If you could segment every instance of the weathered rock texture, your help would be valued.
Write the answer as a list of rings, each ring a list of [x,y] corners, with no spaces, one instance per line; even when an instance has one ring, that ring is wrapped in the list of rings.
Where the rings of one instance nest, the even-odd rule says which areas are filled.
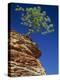
[[[34,42],[29,38],[25,36],[23,36],[20,34],[14,31],[10,31],[12,32],[9,32],[8,39],[9,43],[8,41],[8,75],[12,77],[21,76],[34,76],[45,75],[46,74],[44,69],[41,64],[41,62],[37,59],[40,55],[41,57],[41,51],[39,50],[38,49],[35,42]]]

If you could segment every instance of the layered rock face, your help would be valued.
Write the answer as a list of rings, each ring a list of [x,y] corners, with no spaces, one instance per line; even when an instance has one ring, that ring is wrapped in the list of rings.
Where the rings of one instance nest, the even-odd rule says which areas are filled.
[[[12,32],[9,32],[8,39],[9,43],[8,41],[8,75],[12,77],[23,76],[34,76],[45,75],[46,74],[44,69],[41,64],[41,62],[37,59],[40,55],[41,57],[41,51],[39,50],[38,49],[35,42],[34,42],[29,38],[18,33],[14,31],[10,31]]]

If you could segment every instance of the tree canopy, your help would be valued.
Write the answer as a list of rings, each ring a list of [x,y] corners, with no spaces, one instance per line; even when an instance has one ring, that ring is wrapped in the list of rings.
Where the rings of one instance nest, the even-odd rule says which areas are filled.
[[[26,35],[29,35],[34,32],[38,32],[42,34],[44,34],[49,33],[54,31],[54,27],[53,26],[52,21],[48,15],[47,16],[46,11],[42,11],[40,6],[35,7],[37,6],[33,7],[31,7],[25,8],[21,7],[18,5],[17,4],[16,11],[18,11],[22,12],[21,17],[22,23],[20,24],[27,26],[28,28],[28,33],[27,31]]]

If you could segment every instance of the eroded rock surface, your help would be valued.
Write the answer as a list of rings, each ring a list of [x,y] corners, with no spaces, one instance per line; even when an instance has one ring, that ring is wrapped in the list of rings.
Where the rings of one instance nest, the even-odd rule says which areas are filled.
[[[32,76],[45,75],[46,74],[44,69],[41,64],[41,62],[37,59],[40,55],[41,57],[41,52],[37,47],[35,42],[34,42],[29,38],[18,33],[14,31],[10,31],[12,32],[9,32],[8,39],[9,43],[8,41],[8,75],[11,76],[15,77],[18,76]]]

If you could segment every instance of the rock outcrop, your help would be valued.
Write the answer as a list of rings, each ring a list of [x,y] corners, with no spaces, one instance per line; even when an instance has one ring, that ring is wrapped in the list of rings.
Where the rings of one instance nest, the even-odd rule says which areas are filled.
[[[34,76],[45,75],[46,74],[44,69],[41,64],[41,62],[37,59],[40,55],[41,57],[41,52],[37,47],[35,42],[34,42],[29,38],[18,33],[14,31],[10,31],[12,32],[9,32],[8,39],[8,75],[12,77],[13,75],[13,77],[20,76]]]

